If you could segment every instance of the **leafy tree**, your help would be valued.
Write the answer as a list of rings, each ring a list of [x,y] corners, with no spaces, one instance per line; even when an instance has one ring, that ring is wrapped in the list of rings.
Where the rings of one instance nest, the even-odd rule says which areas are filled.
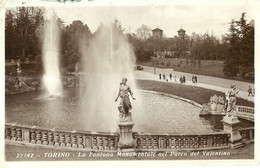
[[[17,7],[19,8],[11,9],[7,10],[6,14],[6,30],[8,35],[6,36],[6,40],[7,58],[18,56],[20,59],[24,59],[26,55],[29,56],[34,57],[39,53],[40,49],[37,44],[38,44],[38,40],[36,36],[35,32],[38,26],[43,20],[43,16],[44,10],[43,8],[33,7]],[[10,52],[11,49],[16,51]]]
[[[75,63],[79,61],[80,57],[80,47],[82,40],[87,41],[91,38],[91,32],[88,26],[87,25],[82,23],[81,21],[77,20],[78,21],[73,21],[72,24],[69,25],[64,28],[62,32],[62,52],[63,58],[62,56],[63,64],[66,66],[74,65]]]

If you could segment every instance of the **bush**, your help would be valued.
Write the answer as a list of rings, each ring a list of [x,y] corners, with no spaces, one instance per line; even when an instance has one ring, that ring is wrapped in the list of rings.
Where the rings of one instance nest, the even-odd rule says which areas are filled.
[[[167,62],[166,66],[169,67],[170,66],[170,62]]]
[[[161,65],[165,65],[165,63],[163,62],[161,62]]]

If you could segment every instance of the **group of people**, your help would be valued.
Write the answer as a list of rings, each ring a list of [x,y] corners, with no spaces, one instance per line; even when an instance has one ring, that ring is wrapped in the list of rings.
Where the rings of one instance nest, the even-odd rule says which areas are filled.
[[[169,80],[173,80],[173,76],[170,72],[169,77],[168,77],[164,74],[159,74],[159,79],[161,80],[165,80],[167,83]],[[177,82],[177,79],[175,75],[174,78],[175,82]]]
[[[165,74],[161,74],[160,72],[159,77],[160,80],[165,80],[167,82],[170,80],[174,80],[174,82],[186,83],[186,78],[184,75],[180,76],[177,80],[177,78],[176,76],[172,77],[174,76],[170,73],[168,78]],[[197,81],[197,76],[194,76],[193,74],[192,78],[192,82],[193,84],[197,83],[198,79]]]

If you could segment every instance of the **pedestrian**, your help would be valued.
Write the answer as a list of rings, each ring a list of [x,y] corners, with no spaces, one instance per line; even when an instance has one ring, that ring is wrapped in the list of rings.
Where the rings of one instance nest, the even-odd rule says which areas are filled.
[[[184,74],[183,77],[183,83],[187,82],[186,81]]]
[[[176,75],[175,77],[175,82],[177,82]]]
[[[161,81],[161,74],[159,74],[159,78]]]
[[[170,80],[172,80],[172,74],[170,72],[169,78],[170,76]]]
[[[168,78],[166,76],[166,82],[168,82]]]
[[[180,76],[180,83],[183,83],[183,78],[184,77]]]
[[[194,79],[195,79],[195,83],[197,83],[197,76],[195,76]]]
[[[165,80],[165,74],[163,74],[163,80]]]
[[[193,75],[192,78],[192,83],[195,84],[195,79]]]
[[[249,95],[253,96],[252,92],[252,88],[249,86],[248,92],[248,96],[251,96]]]

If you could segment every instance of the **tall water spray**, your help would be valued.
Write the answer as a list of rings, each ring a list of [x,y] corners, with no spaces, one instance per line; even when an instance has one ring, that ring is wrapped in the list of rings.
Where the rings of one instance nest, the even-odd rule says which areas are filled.
[[[42,50],[43,58],[43,64],[44,70],[43,81],[44,85],[48,92],[50,96],[54,96],[58,94],[60,94],[62,86],[61,81],[60,69],[59,64],[59,52],[60,32],[60,28],[58,27],[57,20],[54,15],[53,11],[47,11],[46,16],[46,20],[48,20],[44,23],[43,36],[43,46]]]
[[[130,89],[135,90],[134,74],[133,74],[135,58],[134,54],[126,38],[114,25],[108,26],[103,25],[94,33],[94,37],[90,41],[88,46],[83,42],[81,47],[81,51],[83,59],[84,76],[85,86],[83,89],[82,94],[83,100],[81,108],[82,114],[84,114],[83,119],[83,123],[88,130],[99,131],[116,131],[117,127],[117,121],[119,112],[117,108],[118,104],[115,100],[119,90],[119,86],[124,76],[128,79],[127,84],[132,88]]]

